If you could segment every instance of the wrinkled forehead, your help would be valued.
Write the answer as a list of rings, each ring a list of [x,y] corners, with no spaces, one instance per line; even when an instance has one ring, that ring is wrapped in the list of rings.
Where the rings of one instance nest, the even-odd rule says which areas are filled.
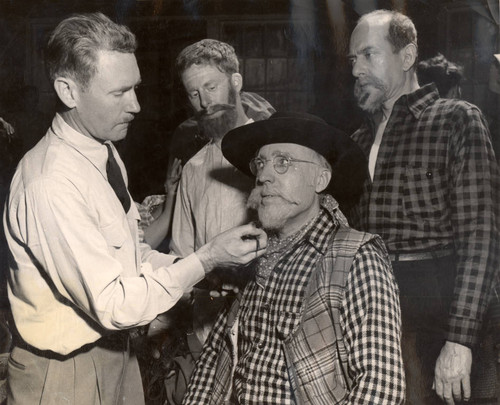
[[[316,156],[316,152],[312,149],[299,144],[291,143],[274,143],[272,144],[264,145],[258,150],[256,155],[261,157],[268,158],[278,155],[283,154],[299,159],[310,159]]]
[[[181,76],[185,74],[188,70],[194,70],[202,72],[214,72],[221,73],[227,76],[229,74],[222,69],[220,65],[209,59],[201,59],[191,63],[181,72]]]
[[[197,81],[205,82],[211,80],[228,80],[230,76],[229,74],[222,71],[214,64],[206,63],[197,64],[193,63],[182,72],[181,77],[184,85],[191,82]]]

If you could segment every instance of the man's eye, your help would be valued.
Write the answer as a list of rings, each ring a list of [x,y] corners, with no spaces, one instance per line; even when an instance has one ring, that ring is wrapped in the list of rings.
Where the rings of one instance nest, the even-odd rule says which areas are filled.
[[[275,158],[275,163],[280,166],[288,166],[290,162],[290,159],[287,157],[283,156],[279,156]]]
[[[259,159],[255,159],[254,162],[255,167],[258,169],[262,169],[264,165],[264,164],[263,160]]]

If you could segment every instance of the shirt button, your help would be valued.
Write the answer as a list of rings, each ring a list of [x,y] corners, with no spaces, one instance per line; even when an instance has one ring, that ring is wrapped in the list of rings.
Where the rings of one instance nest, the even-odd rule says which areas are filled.
[[[267,312],[268,311],[270,310],[270,305],[267,303],[266,303],[262,305],[262,310]]]
[[[257,344],[256,343],[258,349],[263,349],[264,347],[265,346],[263,341],[258,341]]]
[[[433,177],[433,173],[431,171],[427,171],[426,176],[428,179],[432,179]]]

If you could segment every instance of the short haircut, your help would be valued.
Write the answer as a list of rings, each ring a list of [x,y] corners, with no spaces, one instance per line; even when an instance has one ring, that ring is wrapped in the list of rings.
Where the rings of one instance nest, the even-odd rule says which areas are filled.
[[[239,72],[239,62],[234,49],[231,45],[214,39],[203,39],[183,49],[177,57],[176,60],[176,68],[180,77],[186,69],[193,65],[213,65],[222,72],[231,75]]]
[[[447,60],[442,54],[438,53],[435,57],[422,61],[418,64],[417,73],[419,83],[423,85],[433,82],[436,84],[441,97],[446,97],[449,91],[455,86],[459,86],[463,78],[463,67]]]
[[[396,11],[388,10],[377,10],[364,15],[358,20],[358,24],[368,19],[379,19],[384,17],[388,17],[390,18],[389,22],[388,35],[387,39],[391,45],[394,53],[398,52],[409,44],[414,44],[418,50],[417,39],[417,31],[411,19],[403,14]]]
[[[115,51],[125,53],[134,53],[137,48],[137,41],[135,36],[128,27],[115,23],[101,12],[85,14],[76,14],[61,21],[51,34],[46,49],[46,65],[51,81],[60,76],[68,77],[79,83],[82,88],[86,88],[97,70],[98,51]]]

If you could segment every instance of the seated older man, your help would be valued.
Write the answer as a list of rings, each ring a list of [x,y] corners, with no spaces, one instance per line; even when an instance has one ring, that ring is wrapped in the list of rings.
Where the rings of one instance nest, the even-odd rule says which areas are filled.
[[[348,137],[312,115],[292,113],[276,113],[269,119],[240,127],[229,132],[222,141],[222,151],[227,160],[243,172],[255,177],[256,185],[249,199],[249,205],[256,210],[260,223],[269,236],[267,252],[257,261],[254,277],[235,301],[231,308],[221,312],[203,350],[190,383],[184,404],[373,404],[401,404],[404,399],[405,385],[400,346],[400,313],[398,291],[384,244],[378,236],[357,232],[349,227],[334,198],[351,202],[358,192],[366,170],[366,163],[361,152]]]

